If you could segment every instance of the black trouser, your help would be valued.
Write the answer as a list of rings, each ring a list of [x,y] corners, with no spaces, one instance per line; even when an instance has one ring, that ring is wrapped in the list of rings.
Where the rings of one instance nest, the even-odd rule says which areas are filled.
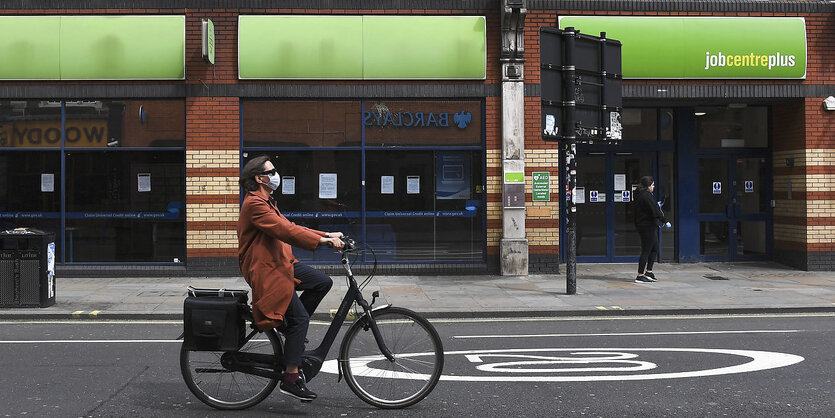
[[[641,252],[639,260],[638,271],[639,274],[644,274],[645,268],[648,270],[652,270],[653,265],[658,253],[658,240],[657,229],[653,228],[654,229],[637,229],[640,236],[641,244]]]
[[[285,315],[285,325],[283,330],[285,337],[284,356],[285,364],[293,366],[299,366],[304,348],[304,342],[307,332],[310,318],[319,304],[331,288],[333,283],[330,277],[319,271],[297,262],[294,266],[294,277],[302,281],[295,288],[302,291],[301,297],[297,296],[294,292]]]

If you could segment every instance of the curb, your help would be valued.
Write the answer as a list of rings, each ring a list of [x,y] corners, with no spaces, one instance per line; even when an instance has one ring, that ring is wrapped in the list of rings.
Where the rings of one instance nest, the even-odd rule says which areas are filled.
[[[806,307],[750,307],[740,308],[736,307],[720,308],[669,308],[647,309],[610,310],[588,309],[561,310],[491,311],[432,311],[414,310],[428,319],[467,319],[490,318],[538,318],[561,317],[617,317],[667,315],[720,315],[765,314],[814,313],[835,313],[835,306],[808,306]],[[85,311],[63,312],[0,312],[0,320],[42,321],[49,320],[162,320],[182,321],[182,312],[162,312],[158,313],[140,312],[108,312],[104,311],[89,313]],[[330,321],[330,314],[318,313],[311,318],[318,321]],[[350,319],[345,323],[351,323]]]

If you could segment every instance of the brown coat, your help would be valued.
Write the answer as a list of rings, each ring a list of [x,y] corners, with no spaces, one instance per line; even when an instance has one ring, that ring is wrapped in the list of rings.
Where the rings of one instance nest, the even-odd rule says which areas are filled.
[[[273,200],[266,197],[257,192],[248,192],[243,201],[237,226],[239,264],[244,278],[253,290],[253,317],[259,329],[263,330],[276,327],[281,324],[298,280],[293,277],[293,265],[296,261],[293,256],[291,246],[313,251],[318,246],[320,237],[326,236],[325,232],[313,230],[290,222],[280,213]]]

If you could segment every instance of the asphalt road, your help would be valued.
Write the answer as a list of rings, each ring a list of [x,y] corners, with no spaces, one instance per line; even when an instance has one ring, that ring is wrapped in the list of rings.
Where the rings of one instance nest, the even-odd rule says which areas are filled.
[[[181,380],[178,361],[180,324],[173,322],[57,322],[0,322],[0,363],[1,367],[0,416],[74,417],[79,416],[174,416],[181,417],[224,416],[412,416],[416,417],[599,416],[607,417],[642,416],[831,417],[835,408],[835,350],[835,316],[828,314],[519,319],[433,320],[443,338],[446,355],[444,378],[430,396],[412,408],[396,411],[381,411],[363,403],[335,375],[321,374],[308,385],[321,397],[307,405],[276,392],[259,405],[242,412],[215,411],[198,401]],[[324,323],[312,326],[311,341],[316,344],[326,328]]]

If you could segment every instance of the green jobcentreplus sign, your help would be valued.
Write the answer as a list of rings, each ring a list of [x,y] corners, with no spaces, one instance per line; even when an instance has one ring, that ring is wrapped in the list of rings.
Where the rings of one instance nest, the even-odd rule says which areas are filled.
[[[532,201],[543,201],[547,202],[550,201],[550,176],[549,172],[532,172]]]

